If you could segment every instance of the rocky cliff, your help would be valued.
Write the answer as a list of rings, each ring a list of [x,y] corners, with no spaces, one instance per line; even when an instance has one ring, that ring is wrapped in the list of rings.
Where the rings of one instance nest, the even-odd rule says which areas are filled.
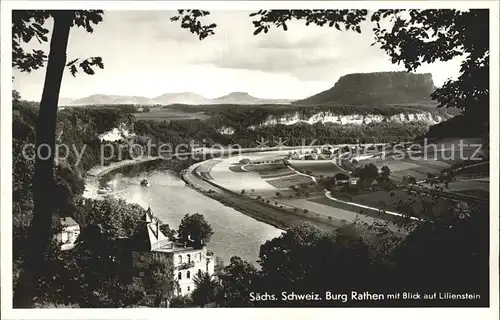
[[[382,105],[403,104],[428,105],[436,103],[429,96],[435,89],[431,73],[417,74],[405,72],[378,72],[374,73],[365,73],[349,74],[341,77],[332,88],[305,99],[293,102],[298,105],[338,104],[347,105]]]
[[[443,111],[438,112],[422,111],[417,110],[413,112],[403,112],[390,115],[376,114],[354,114],[347,115],[337,114],[333,112],[319,112],[309,116],[305,116],[298,112],[289,113],[279,116],[269,115],[263,122],[258,125],[252,125],[247,129],[253,129],[261,127],[280,125],[292,125],[300,123],[306,124],[325,123],[329,123],[343,125],[365,125],[371,123],[378,123],[382,122],[391,123],[399,123],[420,122],[429,125],[433,125],[452,118],[454,114]]]

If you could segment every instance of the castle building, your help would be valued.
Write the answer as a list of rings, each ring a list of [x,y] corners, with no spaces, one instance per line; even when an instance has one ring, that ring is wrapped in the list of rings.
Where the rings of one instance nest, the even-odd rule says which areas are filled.
[[[194,276],[200,271],[211,275],[214,273],[215,257],[212,252],[207,249],[206,245],[194,245],[194,241],[187,243],[180,243],[174,241],[161,232],[158,219],[153,214],[149,207],[143,219],[145,231],[144,234],[145,242],[138,247],[134,247],[131,253],[132,277],[138,280],[146,276],[150,269],[148,263],[150,257],[154,257],[171,261],[173,266],[173,275],[176,286],[173,290],[174,296],[185,296],[191,294],[195,287]]]

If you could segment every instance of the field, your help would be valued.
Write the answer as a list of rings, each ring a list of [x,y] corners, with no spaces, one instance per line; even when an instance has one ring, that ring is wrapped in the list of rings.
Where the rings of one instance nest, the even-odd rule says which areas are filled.
[[[278,170],[286,168],[286,166],[282,163],[275,163],[271,164],[248,164],[243,166],[244,170],[255,172],[256,172],[260,174],[274,174]]]
[[[296,173],[288,167],[285,168],[275,170],[272,172],[259,172],[261,176],[263,179],[267,179],[281,177],[288,176]]]
[[[151,108],[149,112],[145,112],[139,113],[134,114],[137,120],[144,120],[165,121],[174,120],[197,119],[204,120],[209,118],[209,116],[203,112],[186,112],[178,109],[174,110],[169,108]]]
[[[326,197],[325,195],[321,197],[316,197],[307,201],[327,206],[333,208],[332,212],[337,212],[340,210],[344,211],[348,211],[365,218],[368,216],[373,218],[380,219],[387,221],[394,221],[394,216],[380,211],[371,209],[361,208],[352,204],[335,201]]]
[[[312,179],[306,176],[297,174],[291,174],[293,175],[289,175],[282,177],[281,177],[274,179],[269,179],[265,181],[270,184],[276,188],[283,189],[287,189],[293,186],[297,186],[303,184],[309,184],[314,182]]]
[[[410,194],[404,190],[395,190],[393,191],[379,191],[356,195],[352,196],[352,202],[387,210],[400,212],[402,208],[407,211],[418,217],[431,212],[436,215],[440,215],[441,214],[450,208],[456,206],[455,202],[449,199],[433,199],[431,195],[425,194]]]
[[[287,189],[293,186],[297,186],[301,184],[307,184],[315,182],[311,178],[297,173],[283,164],[280,163],[276,164],[263,164],[255,165],[251,164],[243,166],[245,170],[251,171],[259,173],[260,177],[272,186],[279,189]]]
[[[317,176],[323,176],[327,177],[330,176],[334,176],[339,173],[343,173],[348,175],[348,173],[332,161],[326,160],[290,160],[289,163],[291,167],[298,171],[303,172],[308,172],[312,175]]]
[[[482,198],[487,198],[489,195],[489,179],[471,179],[461,180],[458,177],[457,180],[453,181],[448,184],[448,188],[446,188],[442,191],[450,192],[458,194],[464,194]],[[429,184],[425,183],[422,183],[422,186],[429,187]]]
[[[379,169],[383,166],[389,166],[391,173],[391,178],[397,183],[402,181],[404,176],[413,176],[418,181],[426,179],[428,173],[435,175],[440,173],[441,171],[450,167],[446,162],[421,159],[410,159],[408,158],[400,160],[399,158],[390,156],[384,159],[368,159],[359,161],[359,165],[363,166],[370,163],[375,164]]]
[[[412,175],[418,180],[426,178],[427,173],[436,174],[440,173],[442,170],[450,168],[451,165],[455,165],[479,158],[481,154],[486,155],[488,150],[481,148],[481,141],[477,139],[468,139],[464,140],[450,139],[445,139],[438,141],[427,141],[426,144],[421,145],[420,149],[415,149],[409,153],[396,148],[393,150],[392,155],[386,155],[385,158],[375,158],[360,160],[358,165],[365,165],[369,163],[373,163],[379,167],[386,165],[390,168],[394,177],[400,179],[406,175]]]
[[[484,175],[489,175],[490,169],[489,161],[484,161],[486,162],[475,163],[477,164],[468,165],[462,168],[456,169],[457,176],[463,176]]]

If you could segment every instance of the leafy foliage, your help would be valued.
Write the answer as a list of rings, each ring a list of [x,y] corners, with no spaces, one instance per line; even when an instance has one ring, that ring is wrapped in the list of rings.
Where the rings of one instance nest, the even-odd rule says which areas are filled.
[[[258,271],[250,264],[235,256],[219,277],[222,294],[219,304],[225,306],[323,306],[343,305],[342,301],[285,301],[280,299],[282,292],[308,293],[313,292],[362,292],[366,291],[383,293],[402,292],[472,292],[481,294],[481,300],[470,301],[470,305],[485,305],[488,300],[488,205],[475,208],[474,213],[467,217],[425,223],[419,226],[405,239],[387,236],[377,239],[361,238],[354,225],[348,226],[330,234],[306,224],[292,227],[280,236],[268,241],[261,246],[259,264],[262,270]],[[422,300],[393,300],[358,302],[358,305],[422,305]],[[250,302],[250,292],[266,292],[280,298],[275,301],[267,299]],[[470,271],[468,280],[462,277],[463,268]],[[426,303],[439,305],[439,300]],[[475,237],[470,239],[463,234]],[[447,302],[452,306],[456,302]],[[350,301],[351,306],[357,301]]]
[[[215,23],[207,24],[203,21],[203,17],[210,15],[210,12],[201,10],[178,10],[178,14],[174,16],[169,19],[173,22],[179,21],[181,28],[188,29],[192,33],[197,34],[201,41],[209,36],[214,34],[214,30],[217,26]]]
[[[69,67],[71,74],[75,77],[78,72],[78,66],[85,73],[89,75],[93,75],[95,73],[92,67],[96,66],[102,69],[104,68],[104,65],[101,57],[95,57],[91,58],[80,61],[80,59],[75,59],[67,63],[66,66]]]
[[[170,144],[174,150],[175,146],[183,144],[189,145],[193,142],[210,146],[216,144],[228,144],[239,145],[243,147],[256,147],[256,142],[261,140],[274,141],[279,137],[289,145],[301,145],[305,142],[310,143],[315,140],[319,144],[365,143],[380,142],[409,141],[426,133],[428,128],[428,124],[419,122],[407,123],[371,123],[363,126],[355,125],[345,125],[316,123],[312,125],[307,124],[281,125],[254,128],[250,130],[242,124],[236,126],[234,134],[227,136],[218,132],[210,122],[203,122],[199,120],[178,120],[169,122],[145,121],[139,121],[135,124],[136,130],[140,135],[145,136],[158,142],[157,146],[163,143]]]
[[[59,165],[69,166],[74,173],[79,176],[100,162],[100,152],[102,143],[99,138],[99,134],[104,133],[118,127],[128,128],[132,132],[134,119],[128,108],[114,107],[86,108],[70,108],[60,111],[58,118],[57,127],[58,143],[68,146],[68,152],[67,156],[62,148],[61,157]],[[13,107],[16,111],[13,118],[13,136],[16,141],[27,140],[23,142],[19,142],[19,147],[35,143],[35,130],[38,113],[38,108],[23,100],[17,102],[13,102]],[[22,149],[14,151],[16,154],[21,155]],[[127,159],[126,149],[122,158]],[[26,151],[32,150],[34,148],[26,148]]]
[[[197,305],[204,306],[210,302],[215,300],[216,291],[217,283],[213,275],[206,272],[202,272],[199,270],[197,274],[195,274],[193,280],[195,284],[195,288],[191,295],[193,302]]]
[[[380,11],[372,16],[372,21],[378,21],[381,16],[389,17],[395,21],[390,31],[381,28],[379,24],[374,28],[375,38],[381,46],[391,57],[393,63],[403,62],[408,70],[415,70],[423,63],[431,63],[438,60],[447,61],[458,56],[466,57],[461,66],[460,75],[457,80],[449,80],[432,94],[433,98],[439,101],[440,106],[457,108],[465,111],[472,120],[488,121],[489,99],[489,10],[475,9],[466,11],[433,9],[431,10],[412,10],[406,11],[390,10]],[[480,122],[478,124],[486,125]]]
[[[74,11],[52,10],[13,10],[12,15],[12,47],[13,67],[18,69],[23,72],[30,72],[42,68],[45,64],[47,60],[47,55],[43,50],[35,49],[30,53],[23,50],[23,43],[28,43],[35,39],[40,43],[48,41],[49,30],[45,26],[47,20],[61,14],[70,15],[72,21],[71,26],[80,27],[84,28],[87,32],[92,33],[95,25],[102,22],[103,10],[80,10]],[[105,68],[100,57],[93,57],[84,59],[78,58],[71,61],[66,65],[69,69],[72,75],[75,76],[79,68],[85,73],[91,75],[95,73],[93,67]]]
[[[140,206],[136,204],[129,204],[123,200],[119,199],[106,198],[106,199],[99,201],[93,201],[87,200],[87,208],[86,213],[82,214],[78,222],[81,223],[82,227],[84,228],[89,225],[98,226],[100,230],[104,230],[109,238],[114,240],[120,238],[128,238],[134,235],[143,223],[141,222],[142,218],[145,214],[145,210]]]
[[[366,19],[367,10],[345,10],[259,10],[258,12],[250,14],[250,17],[257,17],[260,19],[252,21],[255,28],[254,36],[262,32],[267,33],[273,25],[278,28],[281,27],[284,31],[288,31],[287,22],[293,20],[305,20],[306,25],[315,24],[319,26],[323,26],[334,27],[341,32],[342,26],[345,31],[351,30],[360,33],[362,32],[358,24]]]
[[[179,240],[184,242],[188,242],[190,237],[193,242],[194,240],[195,246],[202,245],[208,243],[210,239],[214,232],[209,223],[205,220],[204,216],[198,213],[192,214],[186,214],[182,219],[177,232]]]
[[[21,101],[21,96],[19,92],[16,90],[12,90],[12,99],[13,103],[19,103],[20,99]]]
[[[372,163],[369,163],[355,172],[358,177],[359,175],[360,180],[366,181],[370,181],[370,182],[379,177],[379,171],[376,165]]]
[[[147,257],[148,261],[146,264],[145,277],[142,277],[142,286],[150,299],[144,304],[153,307],[163,307],[168,299],[172,299],[172,294],[178,286],[174,279],[173,266],[173,262],[169,257],[162,255],[158,255],[147,253],[143,256]]]
[[[394,275],[400,282],[400,286],[414,290],[428,290],[432,288],[438,290],[472,292],[481,292],[481,299],[488,299],[488,286],[489,226],[489,210],[488,203],[486,202],[472,209],[470,216],[463,218],[456,215],[451,219],[441,220],[437,223],[428,222],[420,226],[405,239],[392,256],[395,267]],[[468,270],[469,276],[464,278],[462,274],[463,270]]]
[[[262,269],[262,282],[267,292],[273,292],[280,294],[284,291],[292,292],[300,288],[302,292],[314,291],[323,292],[334,286],[339,292],[352,290],[375,287],[376,278],[372,277],[372,265],[368,245],[356,236],[340,233],[330,236],[309,225],[293,226],[279,237],[262,244],[259,256]],[[336,277],[335,275],[347,274],[356,274],[355,278]]]
[[[390,175],[390,169],[387,165],[383,165],[385,166],[382,166],[381,170],[381,174],[380,179],[383,180],[388,180]]]
[[[167,224],[161,224],[160,227],[159,226],[161,232],[167,237],[172,240],[175,240],[177,236],[177,232],[175,229],[171,229],[169,225]]]
[[[223,296],[219,299],[219,303],[228,307],[242,307],[251,305],[249,297],[250,293],[255,291],[257,282],[259,275],[257,269],[250,263],[241,259],[240,257],[235,256],[230,259],[230,264],[224,267],[220,275],[219,276],[221,289]]]

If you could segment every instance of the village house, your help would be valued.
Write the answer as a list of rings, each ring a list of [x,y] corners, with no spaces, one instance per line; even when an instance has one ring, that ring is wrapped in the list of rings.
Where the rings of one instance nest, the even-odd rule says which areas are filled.
[[[285,156],[277,156],[277,157],[261,159],[252,161],[251,160],[250,164],[255,165],[275,164],[283,164],[287,157]]]
[[[80,226],[75,220],[70,217],[62,217],[60,221],[62,229],[56,236],[57,240],[62,243],[61,246],[61,250],[68,250],[73,248],[76,240],[80,233]]]

